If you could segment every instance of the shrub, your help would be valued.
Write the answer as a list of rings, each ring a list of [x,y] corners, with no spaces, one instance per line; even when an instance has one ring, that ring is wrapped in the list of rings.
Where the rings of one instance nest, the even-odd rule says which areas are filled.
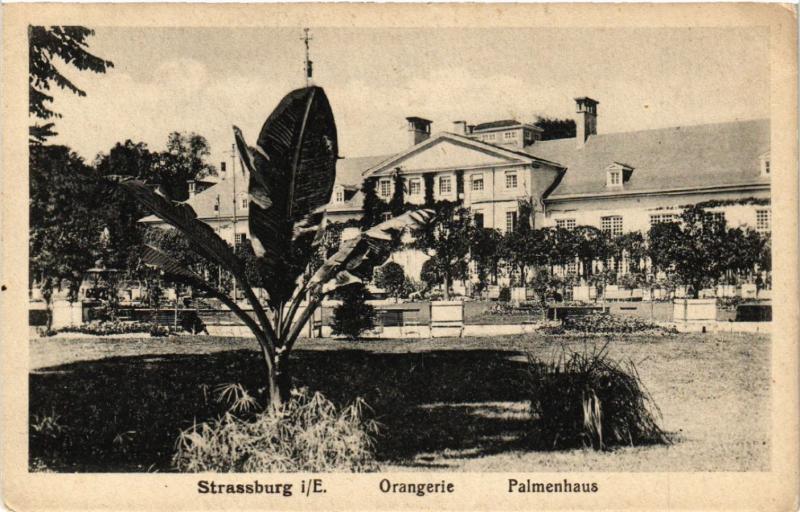
[[[352,339],[357,338],[363,331],[373,328],[375,313],[374,308],[366,303],[367,292],[365,287],[362,283],[358,283],[341,288],[337,293],[337,297],[342,300],[342,304],[336,307],[333,312],[333,317],[331,323],[331,328],[333,333],[347,336]]]
[[[632,361],[623,364],[613,360],[607,355],[608,343],[599,350],[578,352],[562,350],[560,356],[546,363],[529,355],[531,411],[535,418],[538,435],[537,443],[544,449],[561,449],[581,447],[590,447],[596,450],[603,450],[616,446],[626,445],[631,446],[660,443],[670,444],[668,436],[657,424],[656,417],[660,418],[660,412],[645,388]]]
[[[292,391],[292,397],[280,411],[259,413],[249,420],[240,419],[230,410],[219,419],[193,426],[179,435],[173,462],[176,470],[190,472],[323,472],[348,471],[355,472],[374,471],[378,469],[374,454],[374,436],[377,432],[377,422],[363,419],[367,405],[358,397],[352,405],[339,410],[320,393],[310,394],[306,388]]]
[[[389,297],[404,298],[414,290],[409,290],[410,286],[402,266],[395,262],[390,261],[380,268],[376,275],[375,284],[379,287],[384,289]]]
[[[509,302],[511,299],[511,292],[509,287],[502,287],[499,292],[498,300],[502,302]]]

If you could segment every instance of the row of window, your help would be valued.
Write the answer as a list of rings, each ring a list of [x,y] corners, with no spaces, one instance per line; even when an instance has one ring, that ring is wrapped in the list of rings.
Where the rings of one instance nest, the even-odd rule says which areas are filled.
[[[249,199],[246,197],[242,197],[239,204],[241,209],[248,209],[249,203]],[[219,197],[216,199],[218,199],[215,203],[213,209],[216,213],[220,210]]]
[[[379,181],[378,190],[378,195],[384,198],[388,198],[392,192],[392,179],[383,179]],[[475,192],[479,192],[484,190],[484,174],[473,174],[470,176],[471,190]],[[441,176],[439,179],[439,194],[443,195],[452,193],[452,178],[449,176]],[[422,180],[418,178],[408,180],[408,194],[413,196],[422,194]],[[505,175],[505,188],[510,190],[517,189],[518,185],[518,176],[516,172],[507,172]],[[343,193],[338,191],[335,200],[338,202],[343,202]]]
[[[601,217],[601,230],[614,236],[622,234],[623,230],[623,216],[615,215]],[[756,212],[756,230],[760,232],[769,232],[771,229],[771,209],[758,209]],[[670,213],[664,213],[660,214],[650,214],[650,226],[662,223],[678,222],[680,218],[678,214]],[[576,219],[572,218],[563,218],[561,219],[556,219],[556,226],[560,228],[569,229],[574,229],[576,226]],[[724,212],[710,212],[715,220],[722,221],[726,220]]]

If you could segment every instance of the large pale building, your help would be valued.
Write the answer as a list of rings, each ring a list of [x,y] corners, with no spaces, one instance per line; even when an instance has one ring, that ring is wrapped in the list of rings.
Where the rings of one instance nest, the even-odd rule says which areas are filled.
[[[377,196],[387,201],[392,197],[395,172],[403,177],[406,201],[422,204],[426,179],[433,184],[434,199],[458,200],[471,209],[478,224],[506,232],[516,224],[520,199],[530,200],[534,207],[534,223],[536,227],[591,225],[615,234],[636,230],[646,232],[652,224],[674,219],[686,205],[703,203],[733,226],[748,226],[761,231],[770,231],[770,137],[768,120],[753,120],[598,135],[598,102],[588,97],[576,98],[576,138],[542,141],[540,128],[513,119],[473,125],[456,120],[451,131],[432,134],[430,121],[417,117],[408,117],[409,147],[397,154],[341,160],[329,212],[333,220],[357,219],[362,213],[363,196],[360,191],[364,179],[375,178]]]
[[[396,173],[402,176],[405,202],[424,204],[427,186],[434,200],[459,201],[471,210],[476,224],[506,232],[517,225],[520,200],[531,201],[534,227],[591,225],[615,235],[631,231],[645,232],[655,223],[674,220],[687,205],[702,203],[733,226],[751,227],[765,233],[771,230],[769,120],[754,120],[617,133],[597,133],[598,102],[588,97],[576,98],[576,137],[544,141],[540,127],[510,119],[473,125],[456,120],[450,131],[433,132],[431,120],[409,116],[407,148],[395,154],[343,159],[338,162],[336,181],[327,213],[330,222],[356,221],[363,216],[363,183],[373,178],[377,197],[388,202],[393,195]],[[248,238],[246,175],[229,173],[219,183],[197,193],[190,187],[189,205],[229,243]],[[413,276],[418,274],[421,261],[412,255],[395,255]],[[142,221],[160,225],[159,219],[150,216]]]

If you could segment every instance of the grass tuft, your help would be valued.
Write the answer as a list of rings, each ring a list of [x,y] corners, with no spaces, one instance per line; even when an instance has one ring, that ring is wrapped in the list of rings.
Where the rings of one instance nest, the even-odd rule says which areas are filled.
[[[604,450],[617,446],[633,446],[651,444],[670,444],[670,439],[657,423],[661,416],[660,411],[645,388],[632,361],[618,362],[609,357],[607,343],[598,349],[597,344],[590,350],[584,345],[583,351],[563,350],[546,362],[528,354],[531,389],[531,410],[534,415],[538,434],[537,444],[543,449],[564,449],[582,447]]]
[[[250,403],[246,398],[250,396],[239,384],[223,386],[219,391],[221,399],[231,404],[231,408],[218,419],[194,425],[180,434],[177,440],[173,464],[177,470],[187,472],[335,472],[348,471],[355,472],[374,471],[378,469],[374,453],[374,438],[378,430],[376,422],[364,419],[368,406],[359,398],[352,404],[340,410],[319,392],[310,394],[306,388],[293,391],[290,399],[281,411],[255,414],[252,419],[242,419],[235,414],[243,410],[242,402]]]

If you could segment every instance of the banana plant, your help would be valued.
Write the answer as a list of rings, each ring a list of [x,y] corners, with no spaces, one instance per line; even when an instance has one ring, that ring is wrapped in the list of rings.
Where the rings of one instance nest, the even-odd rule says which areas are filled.
[[[290,383],[286,362],[302,330],[326,295],[340,287],[369,279],[375,266],[383,263],[391,253],[392,242],[403,230],[427,223],[434,213],[429,210],[410,211],[367,230],[341,243],[339,249],[312,272],[309,264],[315,252],[319,250],[326,221],[324,211],[332,193],[338,152],[336,127],[330,105],[322,88],[307,87],[290,92],[266,120],[255,145],[249,147],[238,127],[233,127],[237,150],[244,167],[249,171],[249,197],[248,220],[250,235],[256,258],[256,268],[267,297],[264,305],[259,301],[247,276],[244,265],[231,248],[210,226],[199,220],[190,205],[171,201],[138,180],[123,181],[120,185],[150,211],[183,234],[198,254],[228,271],[237,282],[252,310],[252,316],[222,290],[161,250],[147,245],[140,254],[144,262],[159,268],[172,280],[188,284],[220,300],[250,328],[259,344],[263,357],[271,409],[278,410],[289,397]]]

